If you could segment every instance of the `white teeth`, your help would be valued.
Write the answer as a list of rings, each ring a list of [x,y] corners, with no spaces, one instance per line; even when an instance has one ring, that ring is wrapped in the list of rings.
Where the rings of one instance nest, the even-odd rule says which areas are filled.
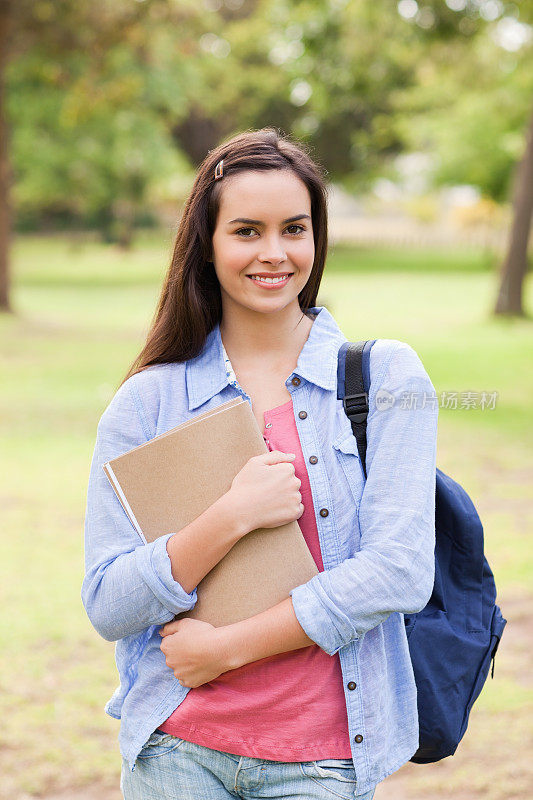
[[[253,279],[251,280],[259,281],[267,283],[277,283],[284,280],[289,276],[285,275],[283,276],[274,277],[270,278],[266,278],[255,276],[249,276]]]

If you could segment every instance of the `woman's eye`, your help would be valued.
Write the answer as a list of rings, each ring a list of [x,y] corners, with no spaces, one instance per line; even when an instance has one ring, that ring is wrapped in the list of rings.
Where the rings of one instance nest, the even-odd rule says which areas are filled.
[[[238,229],[235,233],[242,238],[251,238],[258,233],[255,228],[249,227],[245,227]],[[299,235],[306,230],[302,225],[294,224],[286,227],[286,232],[292,235]]]

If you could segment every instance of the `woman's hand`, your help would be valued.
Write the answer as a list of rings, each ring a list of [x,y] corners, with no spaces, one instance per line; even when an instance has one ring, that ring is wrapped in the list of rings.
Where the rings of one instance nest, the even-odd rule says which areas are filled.
[[[234,478],[228,494],[236,515],[244,521],[248,532],[261,528],[274,528],[298,519],[303,515],[304,508],[300,491],[301,481],[296,475],[293,462],[295,455],[274,450],[250,458]]]
[[[276,605],[248,619],[217,628],[206,622],[185,618],[166,624],[160,632],[163,638],[161,649],[166,657],[166,662],[183,686],[194,688],[216,678],[221,674],[248,664],[277,654],[315,645],[302,628],[295,614],[291,598],[289,597]]]
[[[221,630],[206,622],[188,618],[183,618],[166,624],[161,630],[162,641],[160,647],[165,656],[167,666],[171,668],[182,686],[194,688],[215,679],[221,674],[231,668],[227,663],[222,641],[217,632]]]

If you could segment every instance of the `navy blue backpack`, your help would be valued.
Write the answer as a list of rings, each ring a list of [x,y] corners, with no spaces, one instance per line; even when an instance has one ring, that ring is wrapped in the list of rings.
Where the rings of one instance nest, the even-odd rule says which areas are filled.
[[[494,658],[506,623],[496,602],[496,590],[493,574],[484,555],[483,527],[472,502],[462,487],[437,468],[436,473],[436,510],[435,581],[431,598],[423,610],[404,619],[416,684],[419,722],[419,748],[411,760],[416,763],[429,763],[453,755],[466,730],[470,711],[486,680],[492,659],[492,677],[494,672]],[[346,342],[340,347],[338,362],[338,396],[352,425],[364,474],[366,479],[366,425],[370,379],[370,351],[374,341]]]

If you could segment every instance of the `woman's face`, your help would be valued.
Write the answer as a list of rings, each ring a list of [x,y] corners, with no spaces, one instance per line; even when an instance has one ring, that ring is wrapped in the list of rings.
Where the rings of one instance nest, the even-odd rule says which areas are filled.
[[[221,289],[224,314],[236,305],[259,312],[268,313],[279,311],[294,303],[298,306],[298,296],[310,277],[314,259],[314,242],[311,215],[311,199],[306,186],[291,170],[271,170],[267,171],[247,171],[223,179],[218,216],[212,239],[212,258]],[[261,277],[274,278],[274,282],[257,280]]]

